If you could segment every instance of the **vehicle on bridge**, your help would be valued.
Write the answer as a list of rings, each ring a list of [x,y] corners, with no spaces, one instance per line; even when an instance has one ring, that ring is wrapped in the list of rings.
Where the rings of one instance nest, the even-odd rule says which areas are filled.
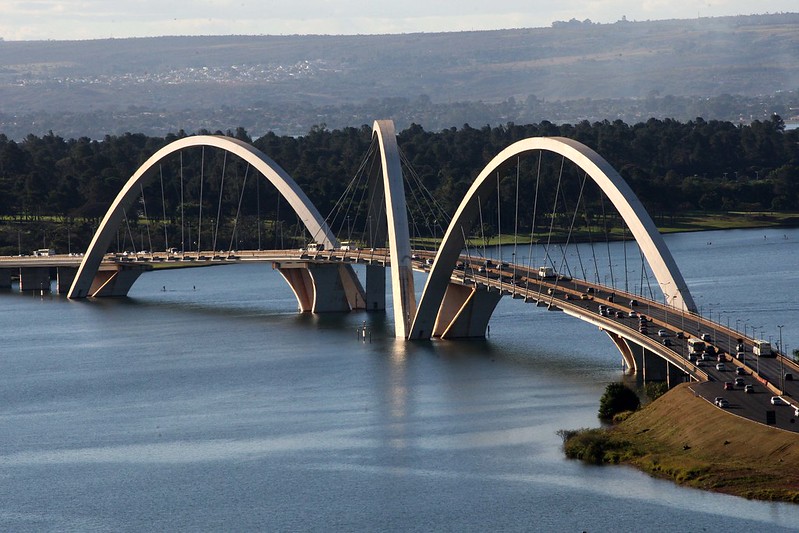
[[[555,273],[553,267],[543,266],[539,268],[538,273],[539,278],[544,279],[549,279],[555,277]]]
[[[706,346],[703,340],[696,338],[688,338],[687,344],[689,348],[691,353],[699,355],[703,353]]]
[[[772,347],[770,342],[763,340],[755,340],[753,347],[753,353],[760,357],[771,357],[775,355]]]

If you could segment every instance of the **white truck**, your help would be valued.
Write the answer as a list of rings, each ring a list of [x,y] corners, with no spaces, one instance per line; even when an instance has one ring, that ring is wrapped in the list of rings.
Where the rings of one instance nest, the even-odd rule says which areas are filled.
[[[553,268],[547,266],[543,266],[539,268],[538,273],[539,278],[544,279],[554,278],[555,277],[555,273]]]
[[[775,355],[772,347],[770,342],[765,340],[755,340],[753,347],[753,353],[760,357],[771,357]]]
[[[700,339],[696,338],[689,338],[687,342],[687,346],[692,354],[700,354],[704,352],[705,346],[705,342]]]

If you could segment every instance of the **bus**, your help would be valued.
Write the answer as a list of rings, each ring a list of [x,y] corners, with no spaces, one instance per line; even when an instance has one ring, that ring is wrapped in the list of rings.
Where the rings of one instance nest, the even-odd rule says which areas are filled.
[[[760,357],[771,357],[775,355],[772,347],[770,342],[765,340],[755,340],[753,347],[753,353]]]
[[[687,344],[691,352],[695,354],[700,354],[704,352],[705,346],[705,342],[700,339],[696,338],[691,338],[687,340]]]

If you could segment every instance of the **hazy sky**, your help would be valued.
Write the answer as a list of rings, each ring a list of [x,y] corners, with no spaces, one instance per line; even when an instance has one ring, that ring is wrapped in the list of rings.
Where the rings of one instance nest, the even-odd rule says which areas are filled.
[[[798,0],[561,0],[557,2],[534,0],[157,0],[0,0],[0,39],[14,40],[118,38],[169,35],[208,35],[345,34],[429,32],[534,27],[548,27],[555,20],[590,19],[595,22],[614,22],[624,17],[632,21],[785,12],[799,12]]]

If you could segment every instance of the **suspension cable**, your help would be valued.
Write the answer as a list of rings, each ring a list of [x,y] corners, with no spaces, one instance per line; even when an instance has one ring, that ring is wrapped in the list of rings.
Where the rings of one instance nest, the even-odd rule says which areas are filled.
[[[225,149],[223,157],[223,163],[220,184],[217,215],[213,234],[212,245],[212,250],[215,254],[217,250],[217,240],[218,232],[221,216],[222,196],[223,198],[224,185],[226,169],[227,155],[228,153]]]
[[[250,163],[247,163],[245,173],[242,184],[241,191],[239,198],[236,216],[234,219],[233,229],[232,231],[230,244],[228,248],[229,252],[235,249],[233,246],[239,219],[243,199],[246,188],[247,180],[250,167]]]
[[[146,221],[146,225],[148,241],[148,248],[152,253],[152,244],[150,230],[150,222],[149,218],[147,214],[146,204],[142,182],[139,183],[140,186],[141,198],[144,217]],[[144,248],[144,243],[142,243],[142,248]]]
[[[180,153],[180,206],[181,228],[181,254],[185,254],[185,246],[184,223],[184,179],[183,150]]]
[[[163,214],[162,224],[164,231],[164,242],[165,244],[164,249],[165,251],[169,250],[167,227],[168,226],[167,222],[165,200],[162,165],[159,162],[159,170],[161,191],[162,203],[162,216]]]
[[[202,148],[201,164],[200,181],[200,189],[199,212],[198,222],[197,239],[197,249],[198,257],[201,249],[202,221],[203,190],[204,176],[204,167],[205,145]]]

